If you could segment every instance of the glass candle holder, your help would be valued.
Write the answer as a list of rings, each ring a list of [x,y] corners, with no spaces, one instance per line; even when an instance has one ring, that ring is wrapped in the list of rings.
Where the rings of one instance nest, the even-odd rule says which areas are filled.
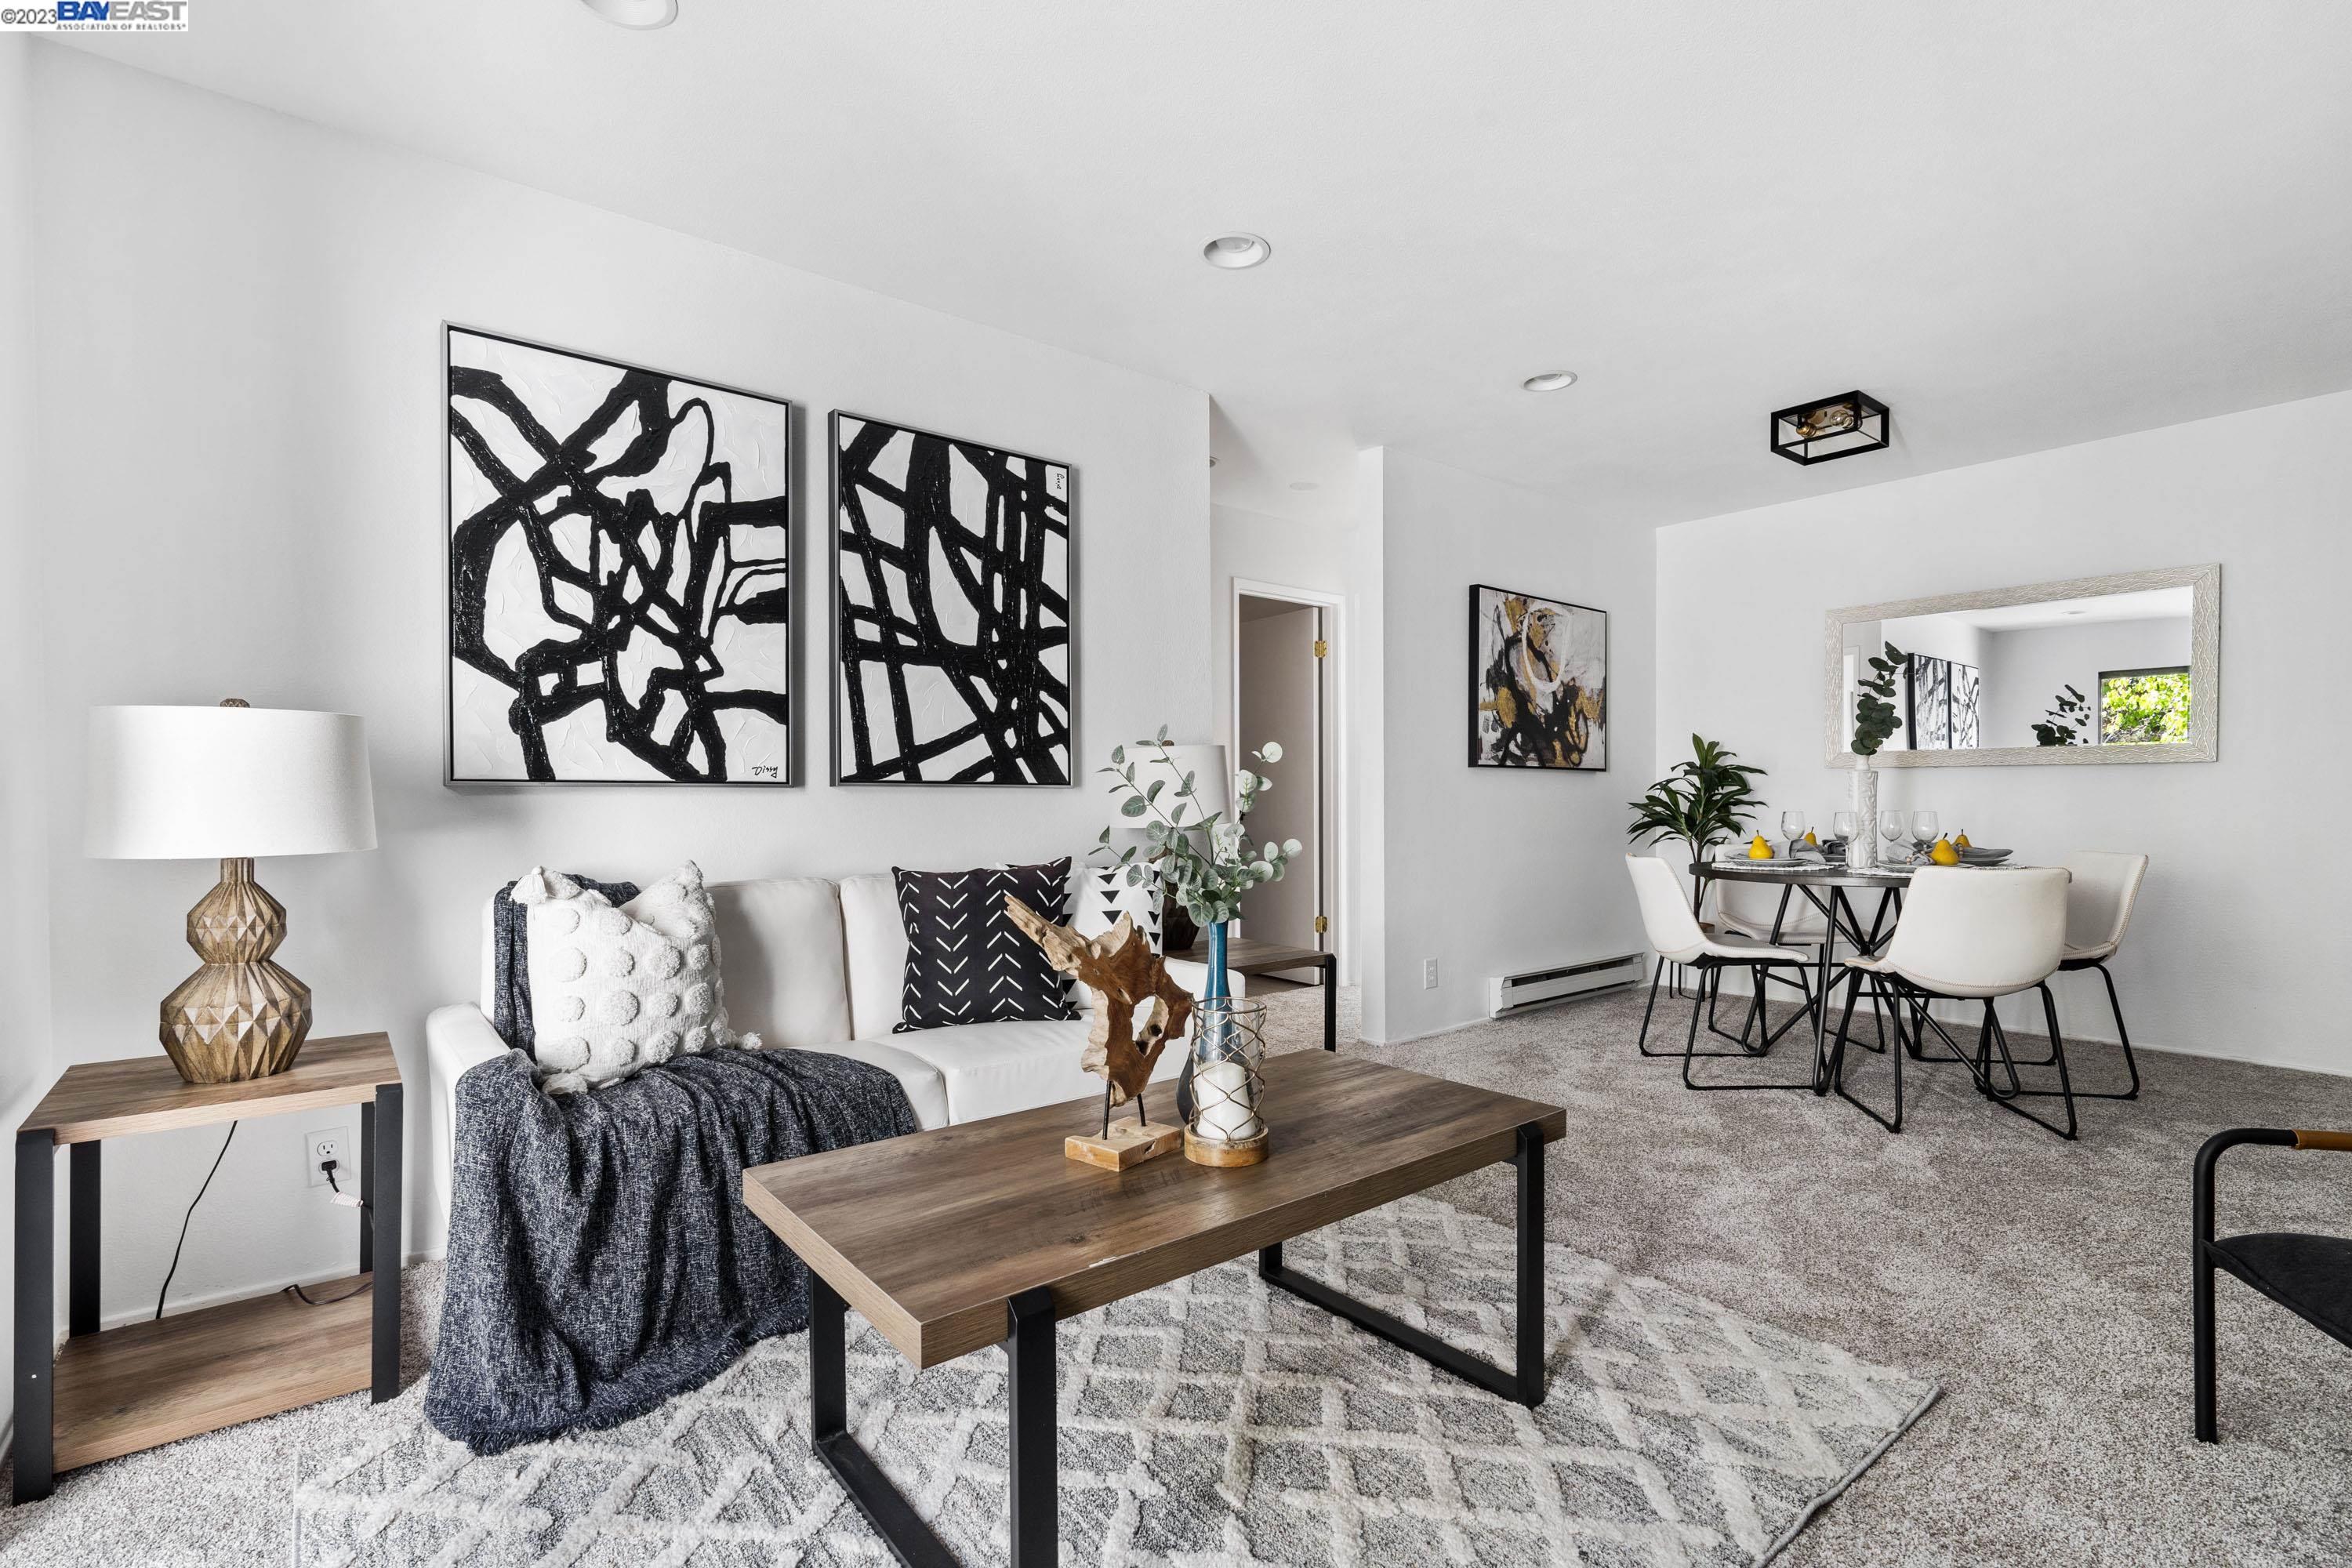
[[[1266,1158],[1271,1134],[1265,1117],[1263,1065],[1265,1006],[1262,1001],[1215,997],[1201,1002],[1194,1010],[1189,1068],[1192,1109],[1184,1138],[1186,1157],[1199,1163],[1227,1166],[1253,1164]]]

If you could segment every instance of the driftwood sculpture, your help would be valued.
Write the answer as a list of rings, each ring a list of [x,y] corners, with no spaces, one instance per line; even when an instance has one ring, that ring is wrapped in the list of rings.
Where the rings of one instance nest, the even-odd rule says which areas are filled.
[[[1181,1040],[1194,1004],[1191,994],[1169,975],[1163,961],[1126,914],[1106,933],[1090,939],[1043,918],[1019,899],[1006,897],[1008,918],[1042,948],[1054,970],[1088,985],[1095,996],[1094,1020],[1080,1065],[1106,1079],[1103,1138],[1109,1139],[1111,1108],[1135,1099],[1139,1126],[1149,1126],[1141,1097],[1157,1060],[1171,1038]]]

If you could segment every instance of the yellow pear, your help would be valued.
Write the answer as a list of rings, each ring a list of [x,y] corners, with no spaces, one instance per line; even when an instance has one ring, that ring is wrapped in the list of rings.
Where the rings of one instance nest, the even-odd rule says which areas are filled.
[[[1819,847],[1819,841],[1814,831],[1809,829],[1805,834],[1803,841],[1807,844]]]
[[[1955,866],[1960,864],[1961,857],[1950,840],[1939,838],[1929,850],[1929,857],[1934,863],[1940,866]]]
[[[1768,860],[1775,858],[1775,853],[1770,845],[1760,832],[1754,837],[1748,849],[1748,858],[1753,860]]]
[[[1965,850],[1972,847],[1969,839],[1965,832],[1961,832],[1953,838],[1952,842],[1955,848]]]

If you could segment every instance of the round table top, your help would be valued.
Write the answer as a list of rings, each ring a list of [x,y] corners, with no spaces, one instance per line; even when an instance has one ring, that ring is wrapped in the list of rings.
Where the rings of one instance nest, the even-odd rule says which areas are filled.
[[[1869,870],[1854,870],[1843,864],[1783,857],[1767,861],[1738,859],[1705,861],[1693,866],[1694,875],[1704,878],[1818,886],[1895,888],[1906,886],[1916,868],[1911,865],[1884,866]]]

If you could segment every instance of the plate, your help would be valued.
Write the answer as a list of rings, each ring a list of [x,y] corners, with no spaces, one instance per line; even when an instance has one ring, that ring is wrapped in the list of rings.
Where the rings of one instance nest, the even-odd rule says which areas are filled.
[[[1973,847],[1958,851],[1964,860],[1995,860],[2007,858],[2014,852],[2011,849]]]

